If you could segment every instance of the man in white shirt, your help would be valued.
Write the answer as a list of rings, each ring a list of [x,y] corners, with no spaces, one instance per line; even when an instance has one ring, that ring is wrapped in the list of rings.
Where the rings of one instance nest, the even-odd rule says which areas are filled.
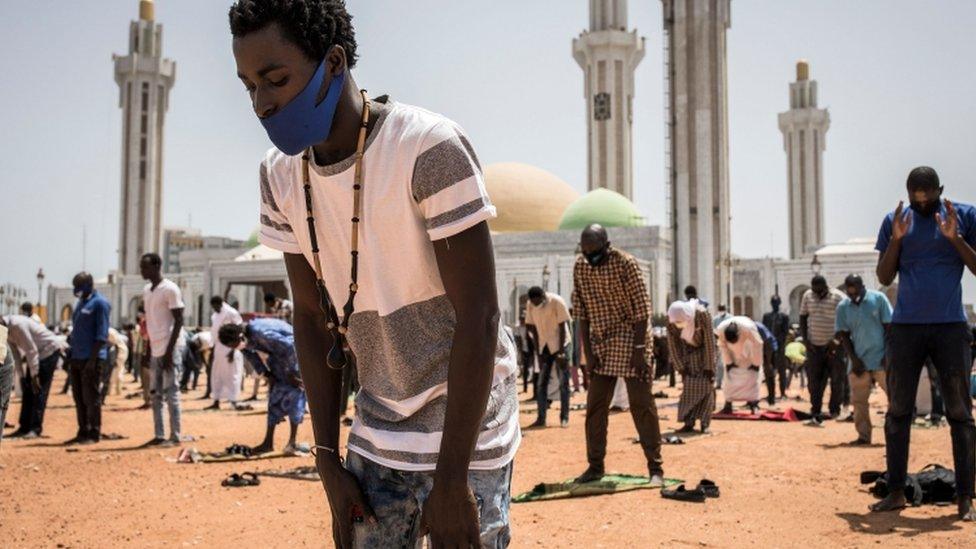
[[[147,445],[173,446],[180,444],[181,424],[180,394],[178,384],[181,368],[183,339],[182,334],[184,304],[179,287],[172,280],[162,278],[160,256],[154,253],[147,253],[141,257],[140,268],[142,277],[150,282],[144,289],[143,297],[149,341],[150,390],[154,424],[154,437]],[[164,398],[168,407],[170,420],[170,437],[166,440],[162,411]]]
[[[21,305],[20,310],[22,315],[27,317],[36,322],[43,324],[42,320],[38,314],[34,310],[34,305],[30,302],[25,302]]]
[[[10,437],[38,438],[42,433],[44,414],[54,372],[60,359],[63,346],[57,336],[42,324],[25,315],[8,315],[0,318],[0,324],[8,328],[8,345],[16,350],[24,367],[17,369],[21,378],[23,391],[18,429]]]
[[[764,363],[764,341],[754,321],[745,316],[733,316],[720,323],[714,332],[718,339],[718,346],[726,371],[725,385],[723,390],[726,402],[722,412],[731,414],[733,401],[746,401],[753,414],[758,411],[760,384],[760,370]]]
[[[554,364],[559,382],[560,404],[560,422],[562,427],[568,427],[569,413],[569,373],[567,351],[569,330],[568,325],[570,317],[565,301],[557,294],[546,292],[539,286],[529,288],[525,321],[529,334],[535,342],[541,370],[536,391],[538,410],[537,420],[529,428],[544,428],[546,424],[546,413],[549,405],[548,394],[549,383]]]
[[[227,323],[239,324],[243,323],[242,317],[237,310],[219,296],[212,296],[211,305],[214,311],[211,317],[211,341],[213,346],[211,356],[211,377],[209,381],[211,395],[214,400],[213,404],[205,409],[219,409],[221,400],[229,401],[234,408],[238,408],[243,374],[243,355],[238,352],[234,352],[220,342],[218,336],[220,327]]]

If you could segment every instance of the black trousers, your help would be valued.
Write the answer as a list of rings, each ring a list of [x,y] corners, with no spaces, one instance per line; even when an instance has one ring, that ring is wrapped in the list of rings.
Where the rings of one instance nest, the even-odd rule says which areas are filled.
[[[23,391],[18,430],[25,432],[34,432],[38,434],[42,434],[43,419],[54,373],[60,356],[60,352],[56,352],[51,355],[39,361],[38,379],[41,391],[35,395],[33,391],[32,377],[28,369],[25,373],[22,385]]]
[[[769,363],[764,364],[764,372],[765,382],[767,389],[767,395],[771,397],[775,397],[776,391],[776,377],[778,374],[779,380],[780,396],[785,397],[785,392],[789,385],[789,373],[787,365],[787,360],[785,356],[785,342],[780,345],[778,350],[773,352],[773,360]]]
[[[957,494],[962,497],[973,497],[976,474],[976,426],[973,419],[970,375],[972,359],[970,347],[973,337],[967,323],[955,323],[910,325],[893,323],[887,337],[886,349],[888,361],[887,377],[889,406],[885,421],[888,482],[891,489],[905,488],[911,429],[920,374],[926,359],[930,358],[937,373],[951,434]]]
[[[661,437],[658,414],[654,397],[651,392],[651,384],[638,378],[625,377],[631,415],[640,438],[640,442],[651,474],[663,474],[663,461],[661,455]],[[606,454],[609,407],[617,381],[616,377],[602,375],[593,373],[590,379],[590,385],[587,395],[587,404],[585,424],[587,459],[591,466],[603,468]]]
[[[532,385],[535,394],[535,383],[536,381],[532,372],[532,367],[534,363],[534,353],[530,352],[521,352],[522,360],[522,364],[521,369],[523,381],[523,392],[527,392],[529,386]]]
[[[806,363],[811,404],[811,415],[819,419],[823,417],[822,410],[823,396],[828,384],[831,390],[828,408],[831,415],[839,415],[845,392],[846,365],[835,352],[830,352],[828,346],[821,346],[809,345]]]
[[[99,440],[101,431],[101,398],[99,390],[100,375],[103,369],[109,367],[107,361],[100,359],[91,364],[86,360],[72,359],[69,372],[71,380],[72,393],[75,403],[78,426],[77,436]]]

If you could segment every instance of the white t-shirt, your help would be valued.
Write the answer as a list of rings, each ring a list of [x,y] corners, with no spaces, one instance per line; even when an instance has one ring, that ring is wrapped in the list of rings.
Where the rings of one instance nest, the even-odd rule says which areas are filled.
[[[461,128],[450,120],[417,107],[390,102],[385,107],[367,140],[364,158],[364,182],[359,241],[359,287],[347,338],[356,357],[361,388],[356,400],[356,414],[347,447],[373,461],[399,470],[435,470],[446,410],[447,376],[455,324],[454,308],[445,294],[431,241],[450,237],[497,215],[486,191],[482,171],[472,148]],[[340,311],[348,296],[351,258],[349,246],[353,205],[354,157],[326,166],[310,166],[313,209],[323,275],[329,292]],[[261,205],[259,242],[286,253],[301,254],[313,265],[303,186],[301,155],[287,156],[273,148],[260,167]],[[514,344],[499,327],[492,392],[470,467],[481,470],[501,468],[513,458],[520,439],[515,377],[516,367]]]
[[[569,344],[568,324],[561,324],[570,321],[568,309],[562,297],[557,294],[546,292],[547,301],[537,307],[529,300],[526,305],[525,325],[535,325],[540,340],[538,352],[541,354],[546,347],[551,354],[562,350],[559,344],[560,328],[566,333],[563,347]]]
[[[144,305],[146,316],[146,323],[150,341],[152,357],[159,357],[164,356],[175,322],[172,312],[173,309],[184,309],[184,305],[179,287],[169,279],[164,279],[153,289],[151,282],[144,287]]]

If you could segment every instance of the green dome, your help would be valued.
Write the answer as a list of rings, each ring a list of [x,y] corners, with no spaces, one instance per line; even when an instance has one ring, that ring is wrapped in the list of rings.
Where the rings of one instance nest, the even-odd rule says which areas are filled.
[[[588,193],[571,204],[564,212],[559,225],[559,230],[581,230],[593,223],[598,223],[606,227],[637,227],[645,225],[645,220],[633,203],[625,197],[620,194],[605,188],[598,188]]]
[[[259,228],[255,228],[251,233],[245,243],[245,246],[249,248],[253,248],[259,245],[258,238]]]

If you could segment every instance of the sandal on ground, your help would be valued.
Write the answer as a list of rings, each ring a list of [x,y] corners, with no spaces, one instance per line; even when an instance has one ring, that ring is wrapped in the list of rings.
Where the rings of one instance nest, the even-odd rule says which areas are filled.
[[[662,497],[679,501],[696,502],[700,503],[705,501],[706,497],[705,493],[699,488],[689,490],[682,484],[673,489],[662,489],[661,492]]]
[[[225,487],[235,487],[256,486],[260,485],[260,481],[255,473],[249,472],[239,474],[235,472],[222,481],[221,485]]]
[[[716,483],[708,479],[702,479],[699,483],[696,489],[702,491],[706,497],[714,498],[718,498],[720,495],[720,490]]]

